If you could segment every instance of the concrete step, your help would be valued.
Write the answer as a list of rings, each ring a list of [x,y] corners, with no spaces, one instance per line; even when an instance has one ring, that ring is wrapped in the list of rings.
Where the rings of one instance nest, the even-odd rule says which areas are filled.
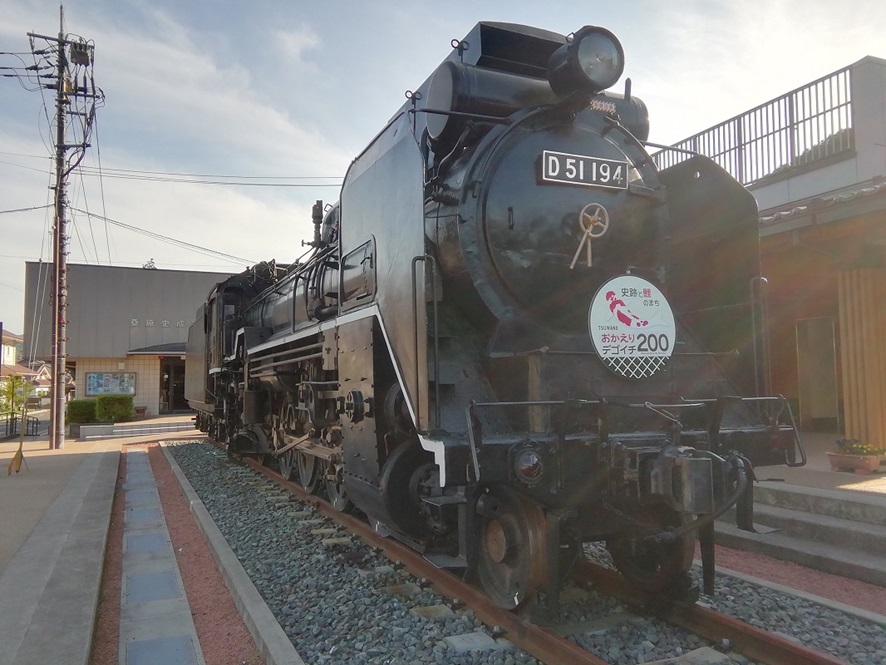
[[[879,494],[840,490],[824,489],[772,482],[761,482],[754,486],[754,504],[762,504],[866,523],[886,526],[886,496]]]
[[[72,437],[80,441],[113,438],[121,438],[156,434],[160,435],[182,431],[195,431],[193,419],[187,421],[161,422],[148,422],[124,424],[108,424],[80,425],[78,433],[74,434],[72,429]]]
[[[876,555],[886,554],[886,527],[880,525],[821,515],[764,504],[755,504],[754,523],[760,533],[776,530],[782,535],[806,541],[839,547],[844,547],[848,544],[855,550]],[[727,515],[723,519],[734,524],[734,519]]]
[[[886,587],[886,496],[871,493],[813,488],[765,481],[755,486],[754,520],[757,533],[743,532],[735,527],[733,517],[729,512],[715,523],[716,542],[727,547],[765,554],[781,560],[791,561],[815,569]]]
[[[886,556],[857,551],[853,546],[841,547],[823,544],[784,535],[777,531],[765,533],[751,533],[740,530],[732,524],[716,522],[715,543],[736,549],[764,554],[780,560],[789,561],[817,570],[886,587]]]

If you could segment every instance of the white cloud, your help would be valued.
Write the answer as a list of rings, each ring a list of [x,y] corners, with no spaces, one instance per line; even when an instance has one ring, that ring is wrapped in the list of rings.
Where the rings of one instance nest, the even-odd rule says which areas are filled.
[[[309,67],[314,74],[319,71],[315,64],[306,62],[303,56],[309,51],[315,50],[321,43],[319,35],[307,25],[302,24],[293,30],[275,30],[272,34],[272,40],[279,52],[279,56],[287,69],[302,67]]]

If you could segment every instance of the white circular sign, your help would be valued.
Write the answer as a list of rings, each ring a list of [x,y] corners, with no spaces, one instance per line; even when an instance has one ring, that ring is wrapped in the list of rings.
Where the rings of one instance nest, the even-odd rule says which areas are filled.
[[[629,378],[644,378],[652,375],[664,367],[673,352],[676,341],[676,328],[673,312],[665,297],[656,286],[644,278],[632,275],[622,275],[609,280],[596,293],[589,309],[589,333],[597,354],[608,368],[616,373]]]

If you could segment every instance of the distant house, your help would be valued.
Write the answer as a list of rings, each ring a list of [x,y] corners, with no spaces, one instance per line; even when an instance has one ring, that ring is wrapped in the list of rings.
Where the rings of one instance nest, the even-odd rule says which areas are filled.
[[[51,374],[48,368],[42,366],[32,368],[21,363],[23,340],[22,336],[12,333],[4,329],[2,333],[2,341],[0,357],[3,361],[0,365],[0,390],[11,376],[19,376],[35,386],[35,390],[31,393],[32,397],[38,399],[48,394]]]
[[[0,363],[4,366],[12,366],[16,365],[22,356],[23,342],[23,337],[10,332],[2,328],[2,324],[0,324],[0,330],[2,330],[2,340],[0,340],[0,349],[2,349],[2,353],[0,353]],[[7,374],[5,371],[0,371],[0,376]]]

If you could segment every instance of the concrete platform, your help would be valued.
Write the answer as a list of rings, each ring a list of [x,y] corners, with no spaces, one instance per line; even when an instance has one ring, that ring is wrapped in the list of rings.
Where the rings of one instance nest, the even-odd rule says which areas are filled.
[[[829,433],[806,433],[801,436],[808,459],[804,467],[790,468],[782,466],[758,467],[755,471],[759,482],[765,486],[767,482],[784,483],[796,486],[886,495],[886,463],[882,463],[878,471],[867,477],[844,471],[835,471],[831,469],[826,453],[833,451],[835,442],[841,435]]]

